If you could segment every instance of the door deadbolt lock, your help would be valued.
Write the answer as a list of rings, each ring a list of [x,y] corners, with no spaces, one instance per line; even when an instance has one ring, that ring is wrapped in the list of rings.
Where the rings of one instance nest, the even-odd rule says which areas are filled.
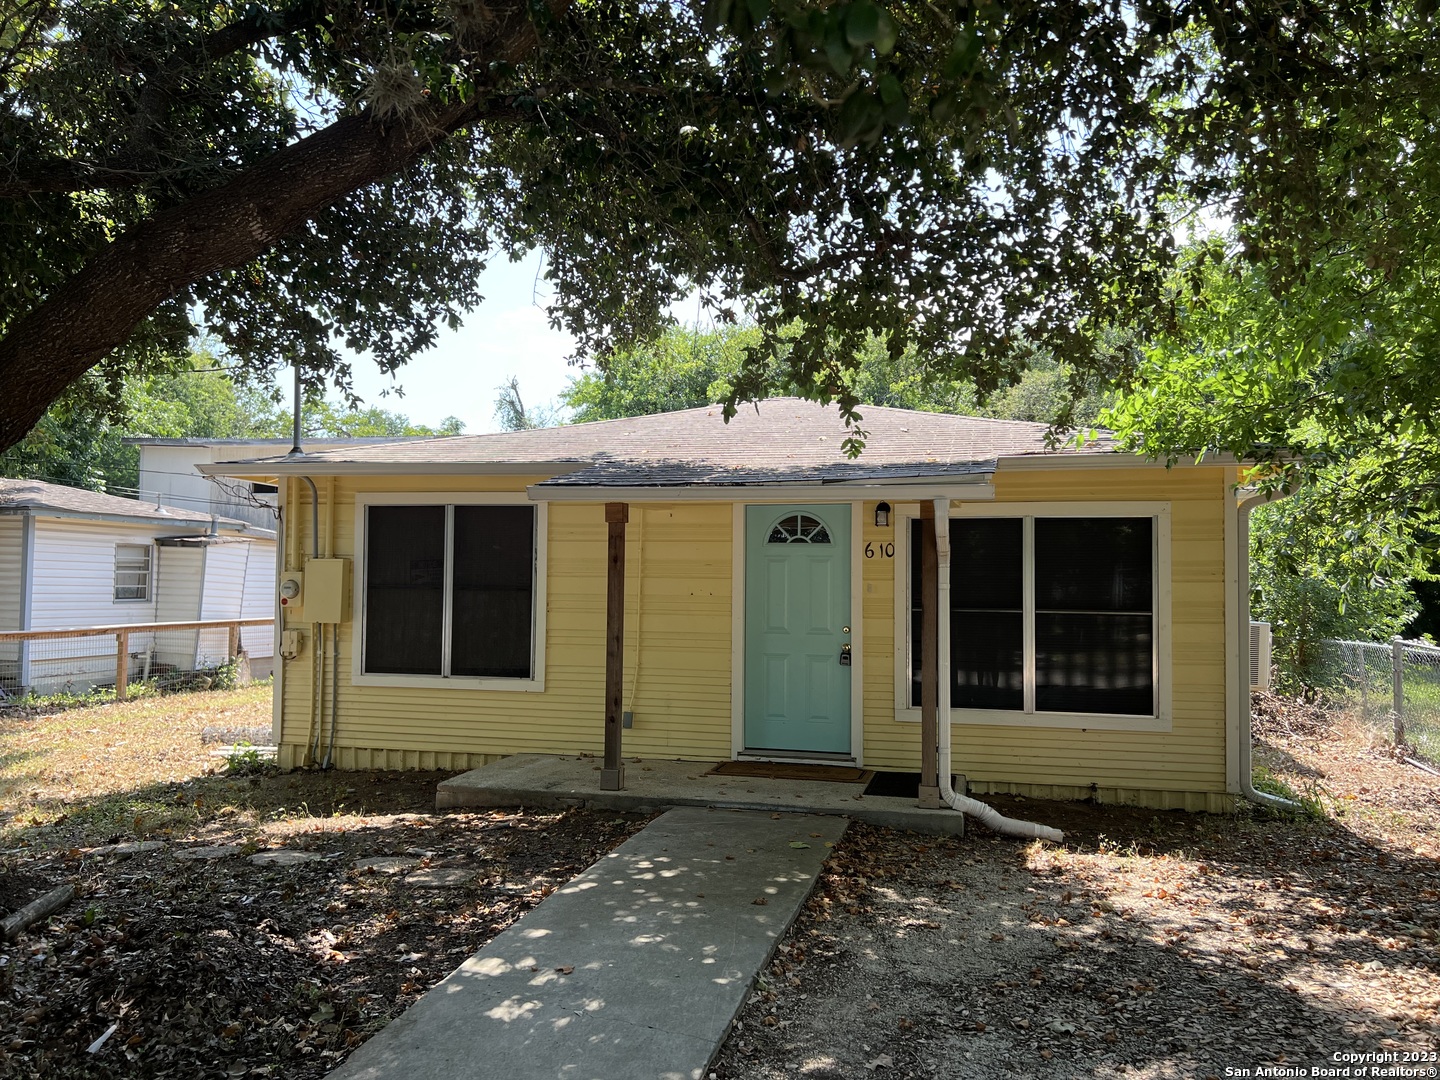
[[[842,633],[848,635],[851,633],[851,628],[847,625],[842,627]]]

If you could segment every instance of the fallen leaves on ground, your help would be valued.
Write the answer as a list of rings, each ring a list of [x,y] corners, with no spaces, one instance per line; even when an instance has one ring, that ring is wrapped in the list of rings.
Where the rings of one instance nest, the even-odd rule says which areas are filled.
[[[924,838],[853,824],[835,850],[811,899],[764,976],[766,995],[750,998],[712,1069],[721,1080],[838,1080],[883,1070],[886,1077],[985,1080],[996,1076],[1135,1077],[1223,1076],[1226,1069],[1331,1064],[1334,1052],[1435,1054],[1440,1043],[1440,780],[1399,761],[1360,724],[1295,703],[1285,708],[1256,757],[1295,789],[1323,786],[1326,821],[1280,819],[1259,810],[1221,816],[994,798],[1000,812],[1062,827],[1068,842],[1060,847],[996,837],[977,828],[963,840]]]
[[[0,951],[0,1077],[53,1078],[260,1076],[298,1080],[322,1077],[479,947],[644,824],[641,817],[579,811],[432,813],[437,773],[304,773],[239,777],[208,774],[212,760],[199,740],[206,727],[246,724],[259,706],[241,692],[189,695],[0,721],[0,751],[12,754],[0,775],[8,819],[0,859],[0,906],[9,911],[64,881],[78,885],[77,900]],[[152,706],[167,703],[176,709],[168,730]]]

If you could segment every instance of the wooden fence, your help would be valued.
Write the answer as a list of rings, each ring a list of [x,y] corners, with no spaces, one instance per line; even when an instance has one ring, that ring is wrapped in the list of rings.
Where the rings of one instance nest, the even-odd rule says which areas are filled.
[[[223,629],[228,630],[227,662],[235,659],[239,652],[241,627],[273,625],[273,618],[250,618],[189,621],[17,631],[0,631],[0,643],[19,643],[88,638],[113,638],[115,642],[115,692],[117,700],[126,700],[131,657],[129,645],[132,635],[151,634],[175,631],[193,631]]]

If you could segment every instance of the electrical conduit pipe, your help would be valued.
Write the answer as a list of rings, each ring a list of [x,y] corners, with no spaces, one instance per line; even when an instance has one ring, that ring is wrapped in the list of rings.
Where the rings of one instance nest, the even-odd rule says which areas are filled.
[[[310,687],[310,737],[308,741],[308,758],[311,765],[318,762],[324,726],[324,625],[312,622],[312,675]],[[307,475],[299,477],[310,487],[312,512],[312,558],[318,560],[320,556],[319,543],[319,501],[318,490],[312,478]],[[298,427],[297,421],[296,447],[291,453],[299,452]],[[303,542],[300,546],[303,552]]]
[[[969,815],[991,830],[1001,835],[1025,838],[1038,838],[1061,844],[1064,838],[1062,831],[1035,823],[1006,817],[987,804],[956,793],[952,786],[951,725],[950,704],[950,573],[949,498],[936,498],[934,502],[938,573],[937,663],[939,683],[937,706],[937,752],[939,797],[952,808]]]

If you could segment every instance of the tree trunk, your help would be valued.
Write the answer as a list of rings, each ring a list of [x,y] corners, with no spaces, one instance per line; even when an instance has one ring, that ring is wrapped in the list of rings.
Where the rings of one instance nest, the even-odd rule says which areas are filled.
[[[236,179],[132,227],[54,291],[37,307],[16,321],[0,345],[0,451],[22,439],[65,388],[114,349],[124,344],[146,316],[204,275],[246,264],[342,196],[397,171],[456,129],[478,118],[474,104],[453,104],[384,128],[365,114],[348,117],[273,154]]]

